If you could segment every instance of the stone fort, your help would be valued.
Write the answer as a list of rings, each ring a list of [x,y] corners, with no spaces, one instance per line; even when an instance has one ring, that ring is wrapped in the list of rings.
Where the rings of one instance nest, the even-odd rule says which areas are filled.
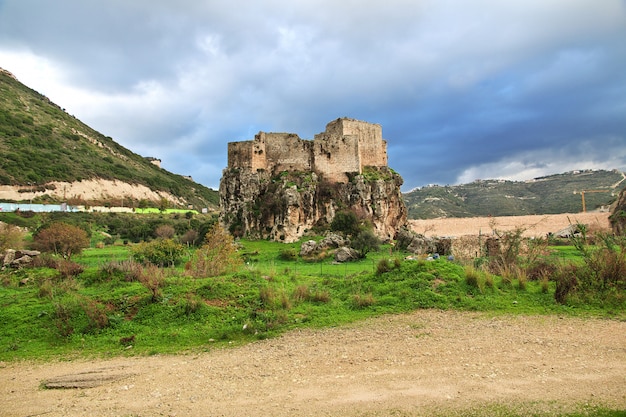
[[[275,175],[283,171],[312,171],[331,182],[348,182],[347,173],[362,173],[365,166],[386,167],[388,162],[387,157],[387,143],[382,137],[382,129],[380,125],[348,118],[339,118],[327,124],[325,131],[315,135],[313,140],[303,140],[295,133],[273,133],[259,132],[253,140],[228,143],[228,169],[248,169],[254,171],[265,170]]]

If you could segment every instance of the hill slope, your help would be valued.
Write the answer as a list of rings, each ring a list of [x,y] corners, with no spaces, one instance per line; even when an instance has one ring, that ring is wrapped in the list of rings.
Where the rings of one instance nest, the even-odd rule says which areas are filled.
[[[88,181],[92,187],[100,188],[82,198],[103,204],[102,198],[113,204],[117,198],[140,199],[132,195],[116,195],[116,184],[131,184],[121,189],[137,189],[153,191],[136,194],[152,199],[165,198],[179,205],[191,204],[197,207],[217,208],[219,201],[217,192],[179,175],[174,174],[158,167],[145,158],[132,152],[73,117],[44,96],[22,84],[7,71],[0,69],[0,152],[3,156],[0,160],[0,184],[4,193],[0,191],[0,199],[13,200],[10,188],[33,198],[33,192],[40,201],[60,201],[65,198],[63,188],[70,189],[72,184]]]
[[[442,217],[506,216],[542,214],[576,213],[582,211],[582,197],[579,191],[588,190],[597,190],[601,192],[585,192],[585,200],[587,212],[614,203],[620,190],[626,186],[625,174],[619,171],[593,170],[583,170],[542,177],[529,181],[480,180],[467,184],[451,186],[429,186],[414,190],[404,195],[410,219],[424,219]]]

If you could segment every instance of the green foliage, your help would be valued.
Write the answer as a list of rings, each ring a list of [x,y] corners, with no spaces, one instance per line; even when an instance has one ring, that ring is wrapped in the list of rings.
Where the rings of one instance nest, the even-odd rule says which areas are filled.
[[[281,250],[279,256],[281,260],[288,261],[292,261],[297,259],[298,255],[298,253],[295,248],[286,248],[282,250]]]
[[[359,227],[359,221],[356,215],[353,211],[341,211],[336,213],[331,223],[330,227],[331,231],[333,231],[341,233],[345,236],[354,236],[358,234],[360,230]]]
[[[230,343],[239,343],[273,336],[294,327],[337,325],[380,314],[412,311],[419,308],[430,308],[489,311],[494,313],[569,314],[585,314],[624,317],[624,309],[615,304],[591,304],[582,309],[568,307],[581,299],[577,292],[569,293],[566,306],[555,302],[555,281],[527,280],[521,288],[518,276],[503,286],[504,277],[466,268],[459,264],[442,259],[427,261],[404,260],[404,254],[399,252],[391,259],[387,247],[368,253],[365,259],[337,266],[326,261],[308,262],[282,255],[296,249],[300,244],[283,244],[274,242],[242,240],[235,245],[237,258],[245,254],[246,262],[227,272],[215,275],[201,272],[189,280],[189,270],[143,265],[133,258],[132,245],[87,249],[72,260],[83,268],[83,272],[62,274],[59,267],[59,259],[51,257],[32,268],[0,272],[0,320],[16,324],[4,331],[0,346],[0,360],[102,354],[114,355],[131,353],[125,346],[132,344],[132,354],[168,353],[183,350],[201,350]],[[215,228],[210,242],[233,243],[232,238]],[[133,335],[133,342],[122,343]],[[196,253],[205,254],[201,247]]]
[[[355,235],[351,241],[351,247],[356,250],[361,258],[365,258],[367,254],[371,251],[377,251],[381,243],[380,240],[374,233],[371,229],[367,228],[363,228]]]
[[[149,263],[158,266],[172,266],[178,264],[182,259],[185,254],[185,247],[171,239],[157,239],[150,242],[143,242],[136,245],[131,248],[131,252],[134,259],[141,263]]]
[[[573,244],[582,258],[583,263],[571,262],[560,265],[555,275],[555,280],[557,284],[555,295],[556,301],[562,304],[596,304],[611,305],[622,308],[626,305],[626,237],[601,234],[596,237],[598,244],[590,244],[585,225],[577,224],[580,233],[571,238]]]

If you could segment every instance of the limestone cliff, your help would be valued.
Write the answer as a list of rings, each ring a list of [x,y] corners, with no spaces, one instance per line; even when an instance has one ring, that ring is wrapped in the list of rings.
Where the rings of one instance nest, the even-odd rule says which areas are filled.
[[[306,232],[316,227],[324,228],[329,225],[337,212],[344,210],[352,210],[360,218],[371,222],[375,233],[383,240],[394,239],[398,229],[406,223],[407,213],[400,190],[402,179],[399,175],[386,167],[371,167],[364,174],[348,173],[349,182],[332,182],[313,172],[284,171],[273,176],[266,170],[253,171],[248,169],[225,169],[220,186],[221,221],[234,235],[276,240],[286,242],[296,241]]]

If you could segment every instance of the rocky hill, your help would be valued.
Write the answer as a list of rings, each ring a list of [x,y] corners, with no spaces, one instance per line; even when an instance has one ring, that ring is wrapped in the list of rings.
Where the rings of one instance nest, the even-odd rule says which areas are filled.
[[[430,186],[416,189],[403,195],[409,212],[409,219],[424,219],[442,217],[508,216],[542,214],[576,213],[583,211],[583,190],[586,211],[601,210],[609,210],[609,206],[615,202],[619,193],[626,185],[626,174],[617,170],[583,170],[536,178],[529,181],[478,180],[468,184],[449,186]]]
[[[218,193],[185,177],[171,173],[161,168],[148,159],[134,153],[76,119],[46,97],[22,84],[8,71],[0,69],[0,180],[0,200],[6,201],[59,202],[94,205],[125,205],[138,204],[142,199],[156,203],[166,199],[171,206],[217,209],[219,202]]]

